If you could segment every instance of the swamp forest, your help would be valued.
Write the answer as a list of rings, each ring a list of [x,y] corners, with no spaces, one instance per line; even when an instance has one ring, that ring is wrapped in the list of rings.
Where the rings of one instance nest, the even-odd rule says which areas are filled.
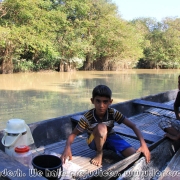
[[[89,71],[95,70],[100,71],[117,71],[123,69],[131,69],[135,68],[150,69],[180,69],[180,18],[172,17],[167,17],[159,21],[153,18],[138,18],[131,21],[124,20],[121,16],[116,5],[110,0],[22,0],[5,0],[0,3],[0,74],[6,74],[20,72],[26,72],[50,70],[62,72],[66,72],[78,70]]]

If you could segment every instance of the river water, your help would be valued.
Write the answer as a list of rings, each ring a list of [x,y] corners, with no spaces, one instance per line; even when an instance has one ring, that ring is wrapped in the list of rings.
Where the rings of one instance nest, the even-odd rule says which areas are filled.
[[[63,72],[53,72],[31,73],[5,74],[0,75],[0,129],[5,128],[7,120],[14,118],[24,119],[27,124],[30,123],[39,121],[86,110],[92,108],[93,106],[90,101],[92,91],[95,86],[101,84],[109,85],[113,93],[113,103],[121,102],[132,99],[173,89],[177,89],[177,79],[180,72],[179,70],[139,70],[133,69],[135,70],[109,71],[91,71]]]

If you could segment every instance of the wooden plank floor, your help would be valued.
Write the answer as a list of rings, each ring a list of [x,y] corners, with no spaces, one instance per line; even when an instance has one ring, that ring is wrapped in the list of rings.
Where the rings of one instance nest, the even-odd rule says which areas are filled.
[[[175,114],[173,111],[170,111],[157,108],[150,108],[147,110],[145,111],[156,115],[163,116],[171,118],[176,119]],[[174,104],[174,100],[172,100],[170,101],[165,103],[165,104],[173,106],[172,105]]]
[[[91,158],[92,158],[95,156],[96,152],[90,149],[87,144],[86,141],[86,136],[82,135],[77,137],[71,147],[72,149],[73,158],[71,162],[81,167],[81,171],[83,172],[93,173],[91,172],[96,173],[96,171],[103,171],[107,169],[109,167],[120,161],[124,158],[111,151],[109,151],[105,150],[104,152],[102,165],[98,167],[91,164],[90,162]],[[51,145],[48,145],[44,147],[41,147],[35,150],[33,150],[33,156],[35,156],[39,154],[44,154],[42,153],[48,154],[55,153],[60,156],[62,153],[64,149],[66,141],[60,141],[62,142],[55,143]],[[126,136],[121,136],[134,147],[137,149],[140,145],[139,141],[128,137]]]
[[[118,155],[111,151],[104,151],[102,166],[98,167],[91,164],[90,161],[95,155],[96,152],[90,149],[87,144],[86,141],[86,135],[84,134],[77,137],[71,147],[72,149],[73,158],[71,162],[72,162],[81,167],[81,171],[82,170],[90,172],[100,170],[98,169],[104,170],[109,167],[123,159],[122,157]],[[154,136],[155,141],[163,137],[164,133],[159,127],[158,124],[162,118],[173,118],[173,115],[169,116],[169,111],[165,110],[160,110],[157,108],[149,108],[151,109],[147,110],[143,113],[129,118],[132,122],[134,122],[141,131],[143,133],[148,136],[148,133],[151,140],[152,140]],[[139,141],[135,138],[136,136],[133,131],[129,128],[122,124],[120,126],[116,124],[115,127],[116,132],[121,134],[122,139],[123,138],[128,142],[134,147],[138,149],[140,145]],[[59,155],[59,157],[62,153],[64,149],[66,141],[62,141],[60,142],[45,146],[46,147],[41,147],[35,150],[33,150],[33,154],[34,156],[38,154],[47,153],[47,154],[53,152]],[[147,145],[150,146],[153,142],[153,141],[149,144],[147,140]],[[131,133],[132,137],[128,137]]]

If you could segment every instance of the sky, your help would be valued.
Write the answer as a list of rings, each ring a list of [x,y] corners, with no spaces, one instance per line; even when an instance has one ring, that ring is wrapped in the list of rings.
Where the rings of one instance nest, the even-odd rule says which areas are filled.
[[[180,0],[112,0],[112,2],[116,4],[118,7],[119,14],[120,14],[123,19],[128,20],[132,20],[136,18],[143,17],[149,17],[154,18],[158,21],[161,21],[163,18],[168,17],[173,17],[180,18]]]

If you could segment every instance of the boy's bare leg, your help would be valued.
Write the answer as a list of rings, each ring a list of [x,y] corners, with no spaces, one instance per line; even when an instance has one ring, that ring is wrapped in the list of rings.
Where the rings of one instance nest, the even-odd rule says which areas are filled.
[[[121,152],[123,156],[127,157],[132,155],[132,154],[136,153],[136,149],[132,147],[130,147]]]
[[[164,131],[166,132],[165,136],[171,139],[176,141],[176,140],[180,139],[180,132],[176,129],[173,127],[168,127],[170,128],[166,128]]]
[[[172,135],[168,133],[166,133],[165,136],[166,137],[170,138],[172,140],[177,141],[179,138],[176,136]]]
[[[96,155],[91,161],[91,163],[97,166],[100,166],[102,164],[103,150],[103,146],[106,140],[107,136],[107,129],[106,125],[102,124],[98,124],[94,130],[93,129],[94,138],[96,146],[97,152],[96,150]]]

